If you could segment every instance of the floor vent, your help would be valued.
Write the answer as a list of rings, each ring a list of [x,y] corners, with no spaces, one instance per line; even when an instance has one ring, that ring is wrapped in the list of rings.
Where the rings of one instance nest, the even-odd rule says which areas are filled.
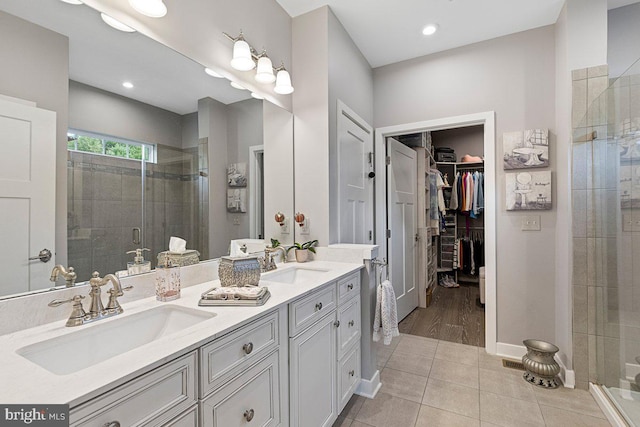
[[[516,361],[507,359],[502,359],[503,367],[514,369],[522,370],[523,371],[525,370],[524,366],[520,361]]]

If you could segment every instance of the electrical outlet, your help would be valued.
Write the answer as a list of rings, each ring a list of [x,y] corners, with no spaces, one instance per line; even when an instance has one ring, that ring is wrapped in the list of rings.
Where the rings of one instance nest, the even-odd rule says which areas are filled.
[[[307,217],[305,217],[305,219],[303,223],[300,227],[300,234],[303,235],[309,235],[310,233],[309,218]]]
[[[522,217],[521,228],[522,231],[541,231],[540,215],[533,215],[531,216],[526,216]]]
[[[283,234],[290,234],[289,222],[290,222],[288,218],[285,218],[280,227],[280,233]]]

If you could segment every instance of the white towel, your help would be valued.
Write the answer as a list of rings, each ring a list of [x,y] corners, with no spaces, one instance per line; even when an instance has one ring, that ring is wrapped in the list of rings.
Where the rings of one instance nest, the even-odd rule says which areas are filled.
[[[373,330],[373,341],[378,342],[382,336],[384,345],[389,345],[394,337],[399,335],[397,315],[396,299],[392,284],[389,280],[385,280],[382,284],[377,287],[377,297]]]

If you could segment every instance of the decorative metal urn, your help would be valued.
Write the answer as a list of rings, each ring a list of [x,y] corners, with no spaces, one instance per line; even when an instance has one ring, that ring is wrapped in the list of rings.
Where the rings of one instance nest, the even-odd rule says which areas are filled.
[[[554,355],[559,351],[558,347],[550,343],[541,340],[529,339],[523,341],[528,353],[521,358],[526,371],[523,375],[523,378],[530,383],[545,388],[557,388],[559,384],[555,376],[560,372],[560,368],[558,364],[554,359]]]

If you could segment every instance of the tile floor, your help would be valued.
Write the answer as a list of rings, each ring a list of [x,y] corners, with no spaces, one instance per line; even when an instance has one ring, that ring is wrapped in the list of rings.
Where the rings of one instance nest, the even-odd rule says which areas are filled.
[[[352,397],[333,427],[372,427],[503,426],[507,427],[534,426],[554,426],[563,427],[582,426],[597,427],[610,425],[589,392],[562,388],[551,390],[541,389],[525,382],[522,378],[522,371],[502,367],[501,357],[487,355],[483,348],[403,334],[393,340],[391,346],[378,346],[378,365],[381,372],[382,387],[374,400],[356,396]]]

